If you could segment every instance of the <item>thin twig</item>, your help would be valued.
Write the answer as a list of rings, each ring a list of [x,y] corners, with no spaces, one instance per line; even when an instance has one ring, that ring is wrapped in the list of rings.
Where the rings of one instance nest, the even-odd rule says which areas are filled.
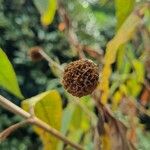
[[[85,58],[85,56],[84,52],[87,52],[90,56],[100,60],[102,61],[103,54],[103,50],[100,48],[97,50],[96,50],[92,48],[87,45],[83,45],[79,40],[75,30],[73,26],[72,20],[71,19],[69,15],[67,14],[69,14],[65,8],[63,4],[63,1],[62,0],[58,0],[58,13],[62,21],[65,25],[65,29],[64,32],[67,39],[71,47],[73,47],[75,49],[79,56],[79,58]]]
[[[36,117],[32,117],[32,115],[25,111],[21,108],[11,102],[7,99],[0,95],[0,105],[4,107],[6,109],[10,111],[15,114],[17,114],[21,116],[26,119],[30,119],[30,124],[36,125],[37,126],[48,132],[54,136],[61,140],[65,143],[69,145],[78,150],[83,150],[83,149],[80,145],[76,144],[68,139],[58,131],[57,130],[53,128],[49,125]]]
[[[7,110],[8,110],[13,113],[21,116],[26,119],[30,118],[31,116],[28,112],[24,111],[24,110],[13,103],[1,95],[0,96],[0,105]]]
[[[128,101],[132,102],[135,105],[136,108],[139,112],[144,114],[150,117],[150,111],[148,110],[138,102],[135,99],[134,102],[132,100],[128,99]],[[135,102],[135,103],[134,103]]]
[[[145,78],[144,83],[144,84],[148,91],[150,92],[150,84],[149,83]]]
[[[29,123],[29,119],[22,121],[13,125],[12,125],[0,133],[0,142],[4,141],[8,136],[19,128],[20,128]]]
[[[79,42],[78,38],[75,31],[74,31],[71,20],[70,19],[67,12],[66,11],[62,3],[58,0],[58,14],[59,14],[61,19],[62,19],[66,26],[65,33],[66,38],[67,38],[69,43],[72,48],[76,50],[79,56],[79,58],[85,58],[85,53],[84,55],[83,49],[80,43]]]
[[[65,9],[63,5],[63,2],[60,0],[58,0],[58,13],[60,17],[65,24],[66,28],[65,32],[66,38],[67,38],[70,45],[72,47],[77,51],[80,58],[85,58],[85,57],[82,47],[79,42],[78,38],[75,31],[74,30],[72,26],[72,24],[68,15],[68,14]]]
[[[101,150],[102,148],[101,147],[101,143],[100,136],[98,132],[98,128],[96,126],[94,129],[94,150]]]
[[[57,63],[46,54],[47,53],[42,50],[39,51],[39,52],[43,57],[47,62],[48,60],[48,63],[53,65],[59,69],[59,70],[63,72],[63,68],[61,67],[62,66]]]

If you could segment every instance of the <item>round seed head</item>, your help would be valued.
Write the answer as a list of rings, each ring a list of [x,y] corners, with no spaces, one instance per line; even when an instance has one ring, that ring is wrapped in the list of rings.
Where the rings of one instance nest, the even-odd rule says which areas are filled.
[[[75,96],[80,97],[91,94],[94,90],[96,87],[98,83],[99,77],[99,73],[97,65],[93,62],[89,60],[85,59],[80,59],[82,60],[79,60],[69,63],[66,67],[64,71],[63,78],[62,82],[65,89],[70,93]]]
[[[32,47],[29,51],[29,53],[28,54],[32,61],[39,61],[43,59],[42,55],[38,52],[42,50],[42,48],[40,47]]]

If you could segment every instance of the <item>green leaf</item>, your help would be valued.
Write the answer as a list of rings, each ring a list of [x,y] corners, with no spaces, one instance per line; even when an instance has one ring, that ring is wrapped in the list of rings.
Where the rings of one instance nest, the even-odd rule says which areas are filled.
[[[89,103],[91,102],[91,98],[89,102],[87,101],[83,101],[85,100],[84,98],[80,101],[81,106],[77,105],[76,106],[74,110],[74,112],[71,119],[72,119],[70,125],[68,137],[69,139],[76,142],[77,143],[79,143],[81,140],[83,136],[84,135],[88,133],[90,129],[91,125],[92,124],[90,124],[92,120],[91,121],[92,117],[91,119],[87,113],[86,114],[82,107],[81,105],[82,105],[84,105],[88,110],[92,112],[93,111],[93,107],[91,106],[89,106],[90,107],[92,108],[90,110],[88,107]]]
[[[132,11],[134,7],[135,3],[135,0],[115,0],[116,14],[117,22],[116,29],[120,29],[119,28],[123,23],[125,20],[129,15]],[[117,58],[118,56],[117,61],[117,69],[121,72],[124,67],[125,55],[124,56],[125,52],[125,45],[123,45],[125,44],[121,45],[118,51]]]
[[[61,128],[61,132],[63,135],[67,135],[66,134],[69,128],[72,118],[74,112],[76,107],[77,106],[72,103],[69,103],[65,109],[64,109],[63,113],[62,122]],[[62,150],[64,145],[64,143],[60,141],[58,148],[58,150]]]
[[[117,60],[117,69],[122,75],[126,75],[130,72],[132,67],[130,59],[132,56],[133,60],[135,56],[134,57],[134,53],[132,49],[128,49],[126,45],[122,45],[122,47],[121,45],[118,51]]]
[[[34,109],[35,115],[43,121],[45,122],[54,128],[58,130],[60,130],[61,126],[62,114],[62,103],[61,98],[59,94],[56,90],[51,90],[53,91],[48,91],[33,97],[29,99],[25,100],[22,102],[22,106],[24,110],[29,111],[32,106]],[[53,136],[46,132],[40,128],[34,126],[34,130],[40,137],[43,143],[44,149],[45,150],[56,150],[58,145],[58,139],[57,139]]]
[[[68,135],[68,138],[75,142],[75,143],[79,143],[81,140],[84,133],[83,130],[79,128],[79,130],[78,128],[75,132],[75,130],[70,132]]]
[[[74,113],[72,117],[72,123],[71,121],[72,126],[74,129],[78,129],[81,128],[81,125],[83,117],[83,111],[80,106],[76,106]]]
[[[135,0],[115,0],[116,15],[117,19],[117,30],[119,28],[128,16],[132,11],[134,7],[135,3]]]
[[[139,94],[142,88],[141,84],[139,83],[138,82],[135,78],[137,78],[133,75],[134,76],[130,79],[126,81],[128,92],[129,94],[128,95],[135,97],[137,97]]]
[[[126,62],[124,64],[123,75],[127,76],[126,75],[131,71],[131,64],[127,59]]]
[[[54,18],[57,6],[57,0],[41,0],[43,1],[39,0],[33,0],[34,3],[41,15],[41,21],[42,25],[46,26],[52,23],[52,22]]]
[[[15,72],[9,60],[8,59],[8,58],[1,48],[0,49],[0,86],[1,86],[16,96],[20,98],[24,98],[23,97],[19,88],[19,87],[16,76]]]
[[[64,110],[63,113],[62,125],[61,128],[61,132],[65,135],[68,129],[71,122],[71,119],[75,110],[76,107],[77,106],[71,103],[69,104],[68,105]]]
[[[110,59],[109,62],[112,63],[114,62],[116,57],[115,56],[117,55],[115,55],[119,47],[123,44],[129,41],[132,37],[135,32],[137,27],[140,23],[141,22],[141,18],[135,13],[132,13],[126,20],[120,28],[113,39],[107,44],[107,52],[105,56],[106,59],[109,59],[108,57],[110,57]],[[113,54],[110,55],[108,51],[109,51]]]
[[[144,81],[145,72],[144,65],[140,60],[136,59],[135,58],[132,62],[135,70],[137,80],[139,83],[143,83]]]
[[[137,82],[142,83],[144,82],[145,71],[144,64],[141,60],[136,58],[134,51],[132,49],[128,49],[127,52],[127,56],[129,60],[130,64],[132,64],[132,66],[134,70],[135,74],[135,79],[136,77]]]
[[[76,141],[77,144],[80,140],[83,134],[86,133],[85,136],[86,138],[86,135],[90,128],[90,121],[86,113],[82,110],[80,106],[76,104],[75,103],[76,98],[68,94],[69,101],[70,101],[66,108],[64,109],[63,114],[62,124],[61,129],[61,133],[66,136],[73,141]],[[93,109],[94,107],[90,97],[86,96],[81,98],[80,105],[82,102],[82,106],[83,105],[89,109],[89,111],[93,111]],[[62,150],[64,145],[65,144],[61,142],[60,141],[58,150]],[[65,134],[68,133],[67,135]],[[71,99],[73,100],[70,100]],[[87,146],[87,143],[86,144]]]

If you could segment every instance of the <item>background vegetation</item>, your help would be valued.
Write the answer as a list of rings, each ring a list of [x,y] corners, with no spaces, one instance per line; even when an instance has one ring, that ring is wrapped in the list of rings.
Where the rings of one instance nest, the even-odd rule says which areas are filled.
[[[43,0],[44,1],[36,0],[29,1],[27,0],[0,0],[0,46],[8,57],[16,73],[21,93],[16,87],[16,91],[8,88],[8,83],[3,85],[0,77],[0,86],[1,84],[0,94],[6,97],[19,106],[23,105],[22,107],[27,111],[29,106],[34,100],[29,98],[36,95],[36,100],[45,100],[48,106],[49,118],[53,119],[48,123],[59,130],[71,140],[84,146],[85,149],[90,150],[95,149],[98,144],[95,139],[96,134],[95,127],[98,120],[98,140],[100,136],[102,146],[104,150],[115,149],[112,145],[117,145],[118,139],[126,140],[121,138],[115,127],[108,120],[102,121],[94,102],[92,96],[83,97],[79,102],[77,98],[67,94],[62,86],[58,77],[57,70],[54,66],[49,67],[48,63],[44,60],[37,62],[33,62],[28,55],[29,50],[35,46],[39,46],[55,61],[63,66],[67,63],[80,58],[80,52],[83,52],[87,58],[91,59],[99,65],[100,70],[100,83],[96,91],[102,91],[99,99],[104,106],[108,107],[115,118],[119,120],[127,126],[127,134],[128,140],[135,149],[142,150],[150,150],[150,135],[149,131],[150,127],[150,114],[149,110],[150,100],[150,15],[150,5],[148,0],[134,1],[136,0],[116,0],[112,1],[108,0],[64,0],[60,2],[55,13],[55,1]],[[73,149],[45,133],[42,138],[41,131],[28,126],[18,130],[14,133],[6,140],[0,143],[0,149],[5,150],[16,150],[42,149],[44,143],[45,149]],[[22,118],[0,108],[0,131],[1,131],[13,124],[22,120]],[[38,106],[33,109],[37,110],[37,116],[42,118],[41,112],[43,108],[37,108]],[[78,40],[71,40],[70,29]],[[0,73],[6,69],[0,66]],[[50,146],[45,142],[53,140]],[[52,101],[47,103],[49,97],[51,97]],[[109,135],[112,131],[116,136]],[[128,149],[124,145],[122,150]],[[20,99],[29,99],[22,102]],[[46,91],[50,91],[47,93],[41,93]],[[64,16],[61,11],[65,12]],[[125,144],[121,141],[121,145]],[[10,77],[10,74],[5,75]],[[40,93],[44,94],[39,96]]]

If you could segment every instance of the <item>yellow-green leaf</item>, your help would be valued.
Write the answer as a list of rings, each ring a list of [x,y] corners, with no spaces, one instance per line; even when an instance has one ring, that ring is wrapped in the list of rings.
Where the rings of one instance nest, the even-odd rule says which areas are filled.
[[[20,98],[24,98],[23,97],[19,88],[19,87],[16,76],[15,72],[12,65],[11,64],[8,58],[1,48],[0,49],[0,86],[4,88],[16,96]]]
[[[73,132],[74,131],[69,132],[68,136],[68,140],[69,139],[75,142],[75,143],[79,143],[82,138],[83,134],[83,130],[80,128],[77,129],[77,130]]]
[[[124,68],[125,62],[126,64],[125,59],[125,45],[121,45],[117,53],[117,70],[120,72],[122,72]]]
[[[117,19],[117,30],[119,28],[127,17],[132,11],[134,7],[135,1],[136,0],[115,0],[116,15]]]
[[[51,126],[58,130],[60,130],[62,117],[62,103],[61,98],[59,94],[56,90],[51,90],[53,91],[48,91],[33,97],[22,102],[22,106],[24,110],[29,111],[32,106],[34,109],[35,115],[42,120]],[[43,143],[44,149],[45,150],[56,150],[58,145],[58,139],[57,139],[53,136],[43,130],[39,128],[34,126],[34,128],[35,132],[39,135]]]
[[[137,79],[138,82],[143,83],[144,82],[144,78],[145,72],[144,65],[140,60],[136,59],[135,58],[132,62],[134,67]]]
[[[102,150],[111,150],[111,140],[109,134],[110,130],[108,124],[105,123],[104,126],[105,132],[101,135],[100,139],[101,137]]]
[[[39,11],[41,15],[41,21],[42,25],[46,26],[52,23],[52,22],[54,18],[57,6],[57,0],[41,0],[43,1],[39,0],[35,0],[33,1],[35,5]]]
[[[137,78],[133,76],[133,79],[131,79],[127,80],[127,85],[128,93],[130,94],[127,94],[133,97],[137,97],[140,92],[142,88],[142,85],[139,83],[138,82],[136,79]]]
[[[117,109],[118,105],[119,104],[121,100],[123,95],[122,96],[122,92],[120,92],[119,90],[115,92],[112,98],[113,102],[112,103],[112,109],[115,110]]]
[[[109,78],[111,74],[112,70],[111,69],[111,65],[115,62],[116,58],[117,51],[119,47],[123,44],[124,44],[130,40],[135,32],[142,19],[138,14],[137,16],[137,12],[133,12],[126,20],[122,25],[118,31],[117,32],[115,37],[107,44],[106,53],[104,59],[104,66],[102,72],[102,77],[101,82],[99,87],[102,92],[102,101],[104,104],[107,103],[108,98],[109,94]],[[143,7],[141,7],[141,10],[143,10]],[[144,11],[139,12],[142,14],[143,12]]]
[[[81,128],[81,123],[83,116],[83,111],[80,106],[76,106],[75,109],[74,113],[72,117],[72,123],[71,121],[72,126],[74,129],[78,129]]]

